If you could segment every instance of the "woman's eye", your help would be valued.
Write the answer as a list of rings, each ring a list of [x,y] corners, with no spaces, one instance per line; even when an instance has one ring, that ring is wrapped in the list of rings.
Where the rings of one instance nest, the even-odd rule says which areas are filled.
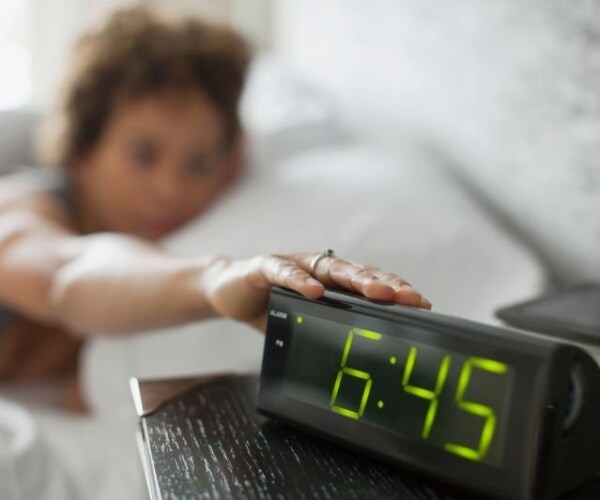
[[[212,172],[213,168],[213,164],[209,160],[208,158],[202,156],[189,159],[185,164],[186,171],[194,175],[206,175]]]
[[[151,165],[156,162],[157,157],[157,153],[156,148],[149,145],[137,145],[132,148],[131,152],[131,156],[135,164],[139,166],[146,167]]]

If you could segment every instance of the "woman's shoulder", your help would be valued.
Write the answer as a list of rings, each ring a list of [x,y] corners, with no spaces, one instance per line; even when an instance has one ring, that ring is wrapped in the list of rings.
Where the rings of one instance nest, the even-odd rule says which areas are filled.
[[[11,172],[0,176],[0,213],[13,210],[29,210],[52,219],[65,225],[71,226],[71,205],[70,189],[67,174],[59,169],[47,167],[27,167],[18,168]]]

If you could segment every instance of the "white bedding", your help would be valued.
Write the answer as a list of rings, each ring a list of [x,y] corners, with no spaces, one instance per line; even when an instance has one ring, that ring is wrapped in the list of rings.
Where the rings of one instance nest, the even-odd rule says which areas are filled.
[[[117,412],[103,415],[83,416],[66,413],[55,406],[58,396],[56,383],[40,384],[0,385],[0,499],[5,500],[72,500],[87,499],[138,500],[147,499],[147,492],[133,439],[136,422],[130,412]]]

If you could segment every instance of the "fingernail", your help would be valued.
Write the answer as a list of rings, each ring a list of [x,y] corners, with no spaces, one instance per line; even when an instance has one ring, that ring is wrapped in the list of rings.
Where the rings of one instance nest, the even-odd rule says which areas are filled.
[[[432,305],[431,302],[424,298],[421,298],[420,303],[420,307],[431,309]]]
[[[311,278],[307,278],[306,282],[311,285],[318,286],[322,286],[322,283],[315,279]]]

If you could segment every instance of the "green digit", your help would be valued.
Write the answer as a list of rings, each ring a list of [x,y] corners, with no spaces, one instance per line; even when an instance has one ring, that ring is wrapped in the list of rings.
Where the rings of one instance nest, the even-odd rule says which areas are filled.
[[[343,352],[339,370],[335,381],[331,397],[330,404],[332,411],[349,418],[358,419],[363,415],[369,396],[372,384],[372,380],[369,373],[355,369],[346,366],[350,352],[354,336],[357,335],[372,340],[380,340],[382,334],[363,329],[353,328],[348,334]],[[366,381],[359,406],[358,411],[353,410],[336,405],[336,401],[340,387],[342,379],[344,375],[352,376]]]
[[[416,361],[417,353],[417,347],[411,347],[404,371],[402,382],[405,391],[417,397],[425,399],[430,401],[422,430],[422,436],[425,440],[429,437],[435,418],[438,409],[439,401],[439,396],[443,389],[448,374],[450,363],[450,355],[445,355],[440,364],[434,391],[420,387],[409,385],[409,381]]]
[[[473,367],[482,370],[496,374],[505,374],[508,369],[506,364],[490,359],[471,357],[464,364],[461,370],[455,399],[457,404],[460,409],[485,419],[477,449],[470,448],[465,446],[453,443],[448,443],[444,446],[447,451],[468,459],[475,461],[480,461],[486,456],[496,428],[497,420],[496,416],[492,408],[478,403],[466,401],[463,399],[471,377]]]

